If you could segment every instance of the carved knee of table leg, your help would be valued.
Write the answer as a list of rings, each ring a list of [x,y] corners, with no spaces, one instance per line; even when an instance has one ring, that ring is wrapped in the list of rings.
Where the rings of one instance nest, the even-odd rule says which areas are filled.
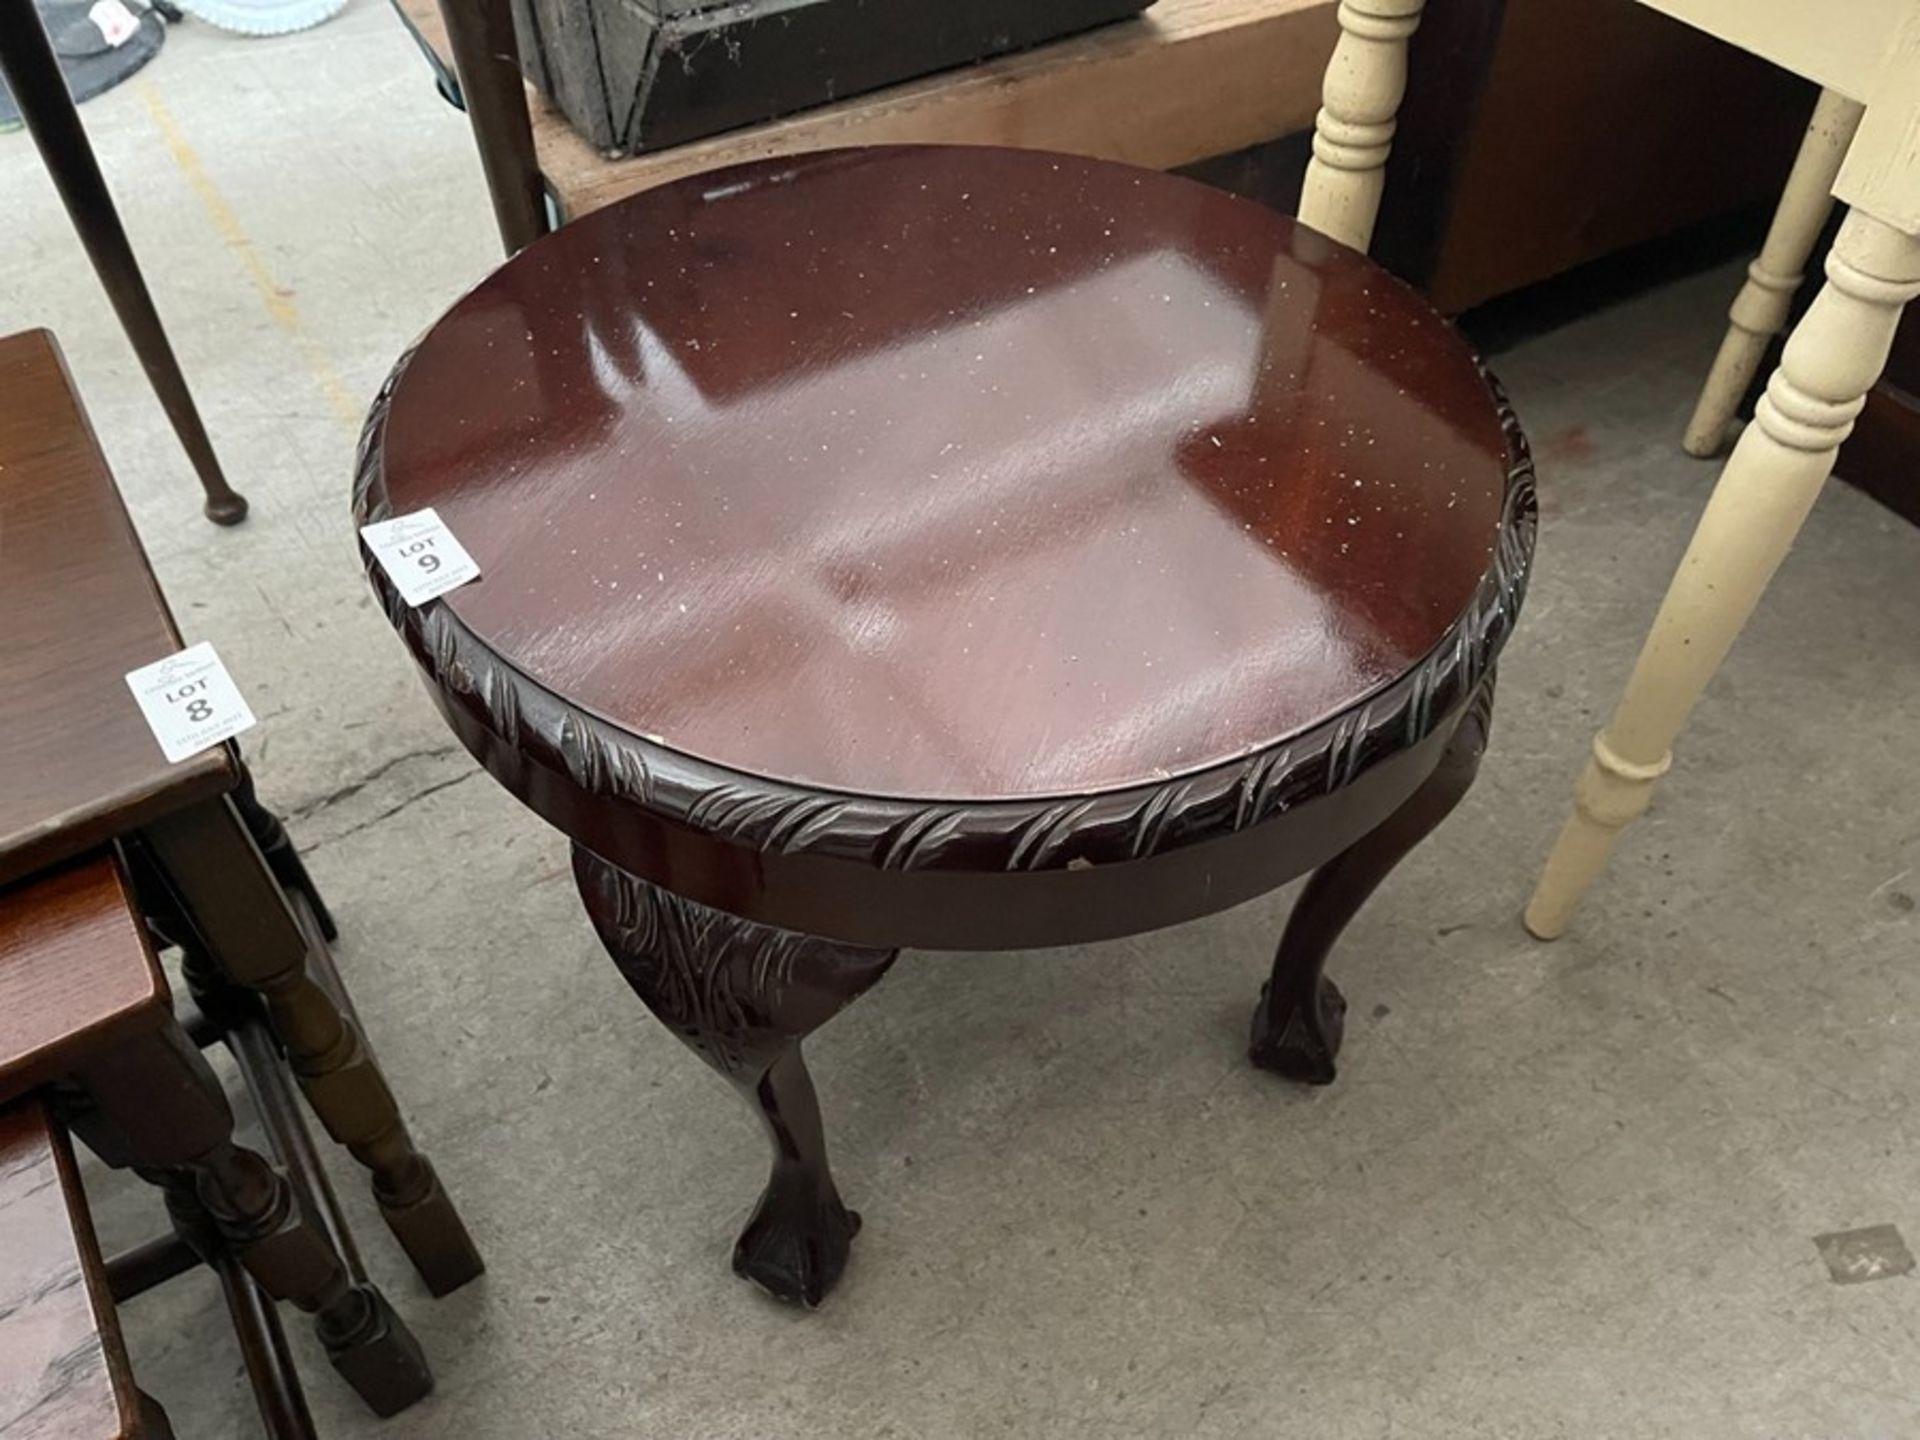
[[[1491,722],[1494,679],[1489,675],[1473,698],[1430,777],[1388,818],[1314,873],[1290,916],[1253,1019],[1249,1058],[1258,1067],[1306,1084],[1330,1084],[1336,1077],[1335,1061],[1343,1036],[1346,1001],[1324,971],[1325,961],[1347,925],[1386,876],[1450,814],[1469,790],[1487,746]]]
[[[801,1054],[801,1041],[879,980],[898,952],[851,945],[768,927],[683,899],[575,847],[576,878],[590,918],[624,978],[659,1019],[757,1108],[773,1147],[769,1182],[734,1250],[734,1269],[779,1298],[817,1306],[841,1275],[860,1221],[843,1203],[831,1174],[815,1090]]]

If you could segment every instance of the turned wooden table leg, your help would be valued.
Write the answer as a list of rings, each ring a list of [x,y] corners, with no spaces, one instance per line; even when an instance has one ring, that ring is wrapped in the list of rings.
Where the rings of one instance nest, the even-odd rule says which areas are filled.
[[[1296,1081],[1325,1085],[1336,1078],[1335,1059],[1343,1036],[1345,1000],[1324,971],[1325,962],[1342,932],[1387,875],[1453,811],[1470,787],[1484,754],[1490,729],[1494,681],[1489,675],[1475,694],[1432,775],[1381,824],[1315,871],[1293,908],[1254,1016],[1249,1054],[1254,1065]]]
[[[773,1145],[770,1181],[734,1250],[733,1269],[781,1299],[817,1306],[843,1273],[860,1217],[845,1207],[833,1181],[814,1087],[801,1054],[801,1041],[882,978],[898,953],[835,942],[759,925],[678,897],[574,847],[575,876],[590,918],[622,974],[655,1015],[757,1108]]]
[[[383,1217],[433,1295],[444,1295],[482,1273],[484,1265],[428,1159],[415,1148],[396,1101],[356,1022],[313,977],[306,940],[270,867],[233,802],[224,799],[167,817],[142,833],[173,912],[192,934],[172,937],[212,961],[224,978],[259,995],[307,1100],[329,1135],[368,1169]]]
[[[175,1223],[211,1264],[211,1243],[197,1228],[210,1221],[218,1237],[267,1293],[314,1315],[316,1330],[334,1366],[378,1415],[395,1415],[431,1391],[432,1378],[417,1343],[375,1286],[354,1283],[340,1255],[298,1207],[286,1178],[262,1156],[233,1142],[231,1109],[211,1069],[179,1026],[170,1021],[91,1060],[73,1077],[86,1097],[71,1119],[74,1127],[109,1164],[132,1168],[164,1188]]]
[[[1683,436],[1683,449],[1698,457],[1712,456],[1722,448],[1727,429],[1772,340],[1785,326],[1794,296],[1803,282],[1805,265],[1833,207],[1832,188],[1863,113],[1863,106],[1832,91],[1822,91],[1762,247],[1729,311],[1730,324]]]
[[[1920,240],[1855,209],[1845,221],[1827,263],[1827,282],[1786,345],[1783,360],[1729,459],[1674,578],[1613,718],[1595,740],[1591,759],[1575,790],[1575,806],[1545,866],[1524,918],[1529,931],[1545,940],[1562,934],[1582,896],[1601,871],[1622,828],[1646,811],[1655,782],[1671,764],[1671,745],[1789,550],[1886,360],[1903,306],[1920,293]]]
[[[293,1358],[273,1302],[222,1244],[210,1249],[207,1262],[220,1283],[229,1318],[237,1339],[263,1430],[271,1440],[317,1440],[317,1434]]]
[[[1299,221],[1359,251],[1368,249],[1384,190],[1385,167],[1407,81],[1408,41],[1418,26],[1425,0],[1342,0],[1337,12],[1340,34],[1323,79],[1322,98],[1298,211]]]

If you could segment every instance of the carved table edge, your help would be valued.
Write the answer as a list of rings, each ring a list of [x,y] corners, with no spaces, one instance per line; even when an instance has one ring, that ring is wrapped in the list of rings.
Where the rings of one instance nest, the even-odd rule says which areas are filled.
[[[1078,796],[986,800],[916,799],[839,792],[774,780],[694,757],[629,732],[566,701],[490,650],[439,599],[411,608],[361,542],[362,564],[385,613],[435,687],[509,746],[571,779],[589,793],[636,805],[684,827],[754,851],[813,855],[894,870],[1024,871],[1075,868],[1134,860],[1236,832],[1344,786],[1380,759],[1415,745],[1446,723],[1476,691],[1512,632],[1527,586],[1537,529],[1534,467],[1527,441],[1503,387],[1475,357],[1506,438],[1508,466],[1500,526],[1490,565],[1462,615],[1419,663],[1349,708],[1275,745],[1163,781]],[[374,400],[360,440],[353,493],[356,527],[390,518],[382,449],[393,395],[418,346],[401,355]]]

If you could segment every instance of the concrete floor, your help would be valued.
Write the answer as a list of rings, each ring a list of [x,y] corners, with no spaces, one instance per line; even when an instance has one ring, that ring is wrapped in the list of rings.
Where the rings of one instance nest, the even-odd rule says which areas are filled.
[[[1830,1281],[1813,1236],[1886,1222],[1920,1238],[1914,1027],[1920,1020],[1915,694],[1920,688],[1920,536],[1846,488],[1833,487],[1689,732],[1679,766],[1570,937],[1548,948],[1525,938],[1516,916],[1593,728],[1616,692],[1713,475],[1674,443],[1733,280],[1720,271],[1618,306],[1497,358],[1539,448],[1545,522],[1533,595],[1504,669],[1494,749],[1477,790],[1355,923],[1335,964],[1354,1009],[1339,1083],[1307,1093],[1244,1065],[1245,1021],[1286,906],[1283,895],[1166,934],[1046,956],[915,955],[813,1045],[844,1189],[869,1220],[844,1287],[818,1315],[781,1310],[726,1275],[727,1250],[762,1177],[762,1138],[732,1096],[626,995],[576,908],[561,842],[456,751],[365,593],[346,498],[359,412],[396,352],[496,258],[469,140],[383,4],[359,1],[310,35],[253,43],[183,26],[148,73],[85,111],[222,454],[256,511],[233,533],[200,521],[192,481],[23,136],[0,136],[0,327],[57,330],[188,638],[215,640],[263,719],[249,744],[266,798],[286,812],[344,926],[341,959],[390,1074],[492,1265],[486,1280],[436,1304],[418,1288],[342,1164],[369,1259],[433,1357],[439,1393],[385,1426],[364,1415],[295,1324],[313,1409],[332,1437],[1312,1436],[1317,1437],[1902,1437],[1920,1434],[1920,1296],[1911,1277],[1843,1287]],[[211,1280],[196,1275],[127,1307],[136,1370],[193,1440],[257,1433]],[[155,1210],[145,1191],[94,1175],[109,1242],[142,1234]]]

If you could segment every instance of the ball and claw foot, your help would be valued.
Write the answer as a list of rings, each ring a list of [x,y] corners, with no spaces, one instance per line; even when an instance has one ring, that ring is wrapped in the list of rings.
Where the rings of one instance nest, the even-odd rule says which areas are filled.
[[[1255,1066],[1288,1079],[1313,1085],[1331,1084],[1336,1077],[1335,1060],[1343,1037],[1346,1002],[1336,985],[1324,976],[1319,979],[1316,997],[1310,1004],[1297,999],[1277,1007],[1271,1003],[1271,981],[1264,985],[1253,1021],[1249,1057]]]
[[[848,1263],[852,1239],[861,1229],[861,1217],[832,1194],[823,1200],[808,1196],[780,1197],[770,1188],[735,1244],[732,1269],[777,1299],[816,1309],[839,1281]]]
[[[576,844],[574,868],[587,913],[623,976],[652,1012],[731,1084],[759,1115],[774,1153],[768,1183],[734,1248],[732,1269],[780,1300],[817,1308],[844,1273],[860,1217],[846,1208],[832,1179],[817,1095],[801,1052],[802,1041],[882,978],[898,952],[853,945],[758,924],[686,899],[616,867]]]

